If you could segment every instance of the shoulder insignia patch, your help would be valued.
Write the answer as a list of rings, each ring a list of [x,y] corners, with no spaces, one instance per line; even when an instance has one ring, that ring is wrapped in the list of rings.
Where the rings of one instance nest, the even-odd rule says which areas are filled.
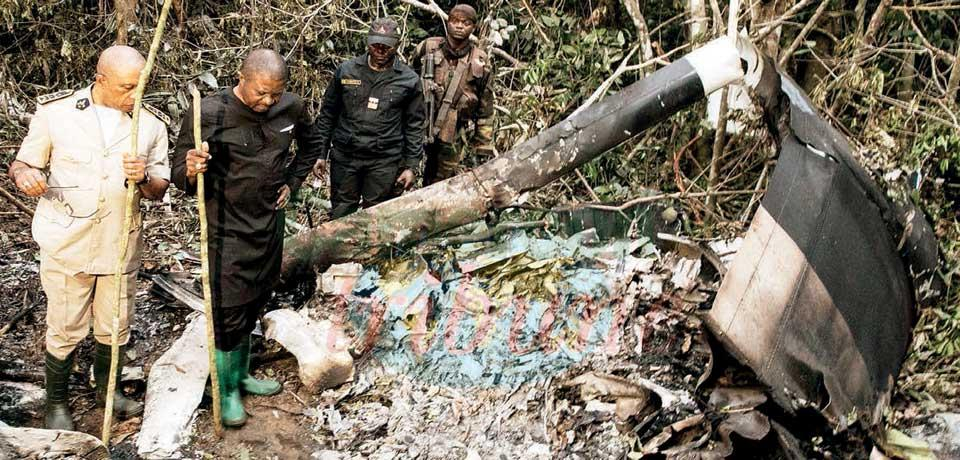
[[[166,125],[169,125],[171,120],[168,115],[167,115],[154,106],[144,103],[143,102],[142,107],[156,117],[162,122]]]
[[[64,90],[40,96],[37,99],[38,104],[42,105],[50,102],[62,99],[73,94],[75,90]]]
[[[82,111],[83,110],[90,106],[90,100],[87,98],[82,98],[77,101],[75,105],[75,108]]]

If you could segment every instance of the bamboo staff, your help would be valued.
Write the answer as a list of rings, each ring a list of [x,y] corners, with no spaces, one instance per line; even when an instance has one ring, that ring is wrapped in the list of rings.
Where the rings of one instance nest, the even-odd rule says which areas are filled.
[[[222,434],[222,425],[220,399],[221,396],[218,377],[218,370],[216,365],[215,348],[214,323],[212,311],[212,297],[210,285],[209,268],[207,219],[206,215],[204,175],[201,171],[196,174],[197,197],[200,226],[201,275],[204,301],[204,312],[207,324],[207,341],[211,382],[213,397],[213,412],[215,433],[219,438]],[[193,101],[193,132],[196,152],[202,152],[201,125],[201,96],[195,85],[191,83],[189,88]]]
[[[134,180],[128,180],[122,230],[120,234],[119,252],[115,270],[116,297],[113,312],[111,338],[111,364],[108,379],[102,434],[102,443],[109,449],[113,411],[114,395],[116,388],[116,374],[119,358],[119,345],[120,299],[121,299],[123,275],[129,241],[129,234],[133,214],[135,210],[137,186]],[[134,105],[132,115],[131,142],[133,155],[139,155],[138,140],[139,120],[144,90],[155,60],[172,0],[164,0],[144,68],[141,70],[134,95]]]

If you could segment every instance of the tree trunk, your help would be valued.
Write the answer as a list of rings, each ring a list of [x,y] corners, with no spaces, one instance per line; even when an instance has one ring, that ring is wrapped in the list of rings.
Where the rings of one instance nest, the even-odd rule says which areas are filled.
[[[622,0],[624,6],[631,18],[637,31],[637,37],[640,44],[642,62],[648,62],[653,59],[653,51],[648,28],[640,8],[639,0]],[[640,69],[644,77],[650,73],[645,69]]]
[[[946,95],[948,103],[951,105],[957,103],[958,89],[960,86],[960,43],[958,43],[956,53],[946,89]]]
[[[125,46],[128,42],[127,36],[128,28],[137,23],[137,18],[136,9],[138,0],[114,0],[114,7],[116,16],[117,32],[116,44]]]
[[[916,64],[917,53],[910,52],[905,55],[900,71],[899,80],[897,83],[897,97],[902,100],[908,101],[912,99],[914,94],[914,84],[917,75]]]
[[[716,40],[625,89],[616,96],[609,97],[473,170],[382,204],[330,222],[286,240],[282,272],[285,280],[313,266],[322,269],[334,263],[365,260],[417,242],[437,233],[481,219],[489,210],[510,206],[521,193],[542,187],[680,110],[702,99],[709,93],[742,77],[739,55],[731,39]]]
[[[687,4],[689,19],[689,25],[688,32],[689,34],[688,41],[693,44],[701,42],[708,36],[706,4],[706,0],[688,0]]]

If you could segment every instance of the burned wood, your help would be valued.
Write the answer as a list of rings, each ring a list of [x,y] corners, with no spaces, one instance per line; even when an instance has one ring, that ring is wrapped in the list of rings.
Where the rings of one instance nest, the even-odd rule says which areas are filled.
[[[160,274],[156,274],[151,276],[153,283],[153,287],[152,291],[158,292],[165,297],[171,298],[198,312],[204,313],[203,299],[197,293],[193,292],[174,281],[166,275]]]
[[[11,318],[9,322],[0,329],[0,337],[2,337],[21,319],[32,310],[35,305],[33,302],[27,303],[27,296],[28,292],[25,290],[21,304],[22,306],[20,310]]]
[[[0,380],[19,382],[26,382],[43,384],[45,380],[44,372],[33,371],[21,369],[6,369],[0,368]]]

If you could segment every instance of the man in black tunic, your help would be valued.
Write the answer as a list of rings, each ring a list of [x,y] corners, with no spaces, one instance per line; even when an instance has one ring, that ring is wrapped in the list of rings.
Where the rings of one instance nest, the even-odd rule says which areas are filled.
[[[405,189],[413,185],[415,174],[419,169],[423,149],[422,142],[425,117],[420,80],[414,71],[395,57],[400,36],[398,24],[391,19],[381,18],[372,22],[367,40],[367,53],[347,61],[339,66],[326,90],[316,124],[322,157],[330,159],[332,218],[338,218],[356,211],[362,202],[364,207],[374,206],[392,197],[395,184]]]
[[[241,66],[238,85],[202,99],[201,107],[201,136],[204,141],[202,152],[194,150],[192,109],[184,116],[174,156],[172,176],[177,188],[195,194],[197,172],[205,173],[205,191],[209,238],[208,245],[217,363],[221,392],[221,409],[224,426],[241,426],[246,420],[240,392],[263,395],[276,394],[282,389],[278,382],[254,379],[249,373],[250,336],[258,316],[279,278],[284,230],[284,207],[303,181],[319,154],[310,134],[312,129],[303,99],[284,90],[288,72],[282,57],[273,50],[260,49],[252,51]],[[296,139],[299,152],[288,166],[291,141]]]

